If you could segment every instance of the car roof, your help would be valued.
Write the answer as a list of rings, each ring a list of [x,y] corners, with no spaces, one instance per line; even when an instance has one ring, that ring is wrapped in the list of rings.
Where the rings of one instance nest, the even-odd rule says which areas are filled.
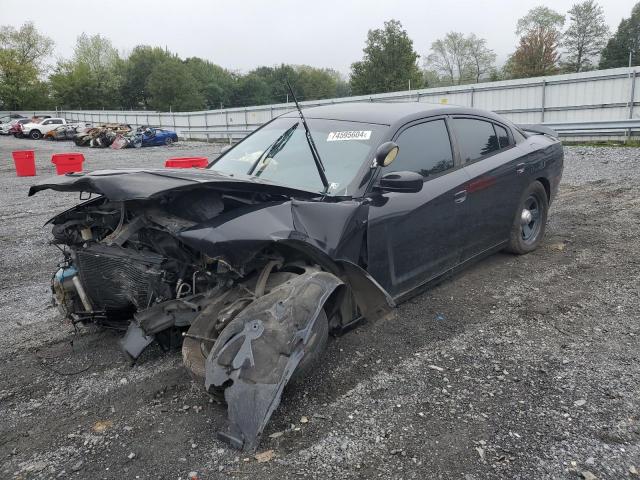
[[[340,120],[388,125],[392,125],[404,121],[410,121],[417,118],[447,114],[457,114],[480,115],[498,120],[500,118],[491,112],[467,107],[419,102],[346,102],[307,108],[303,109],[305,116],[309,118]],[[297,117],[297,112],[293,111],[282,115],[286,117]]]

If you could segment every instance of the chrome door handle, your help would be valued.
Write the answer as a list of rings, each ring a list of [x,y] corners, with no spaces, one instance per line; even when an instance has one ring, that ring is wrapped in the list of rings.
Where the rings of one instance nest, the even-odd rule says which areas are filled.
[[[454,202],[457,203],[462,203],[466,200],[467,196],[467,190],[462,190],[460,191],[455,193],[454,196]]]
[[[524,173],[525,171],[525,167],[526,167],[525,163],[521,163],[517,165],[516,166],[516,174],[518,174],[519,175]]]

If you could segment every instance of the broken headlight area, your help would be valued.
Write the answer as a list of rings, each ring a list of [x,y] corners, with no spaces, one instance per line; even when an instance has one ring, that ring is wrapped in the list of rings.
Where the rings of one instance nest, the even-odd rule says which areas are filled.
[[[76,321],[94,321],[114,326],[125,325],[135,312],[146,309],[154,304],[189,294],[193,288],[208,289],[217,284],[217,278],[206,269],[207,265],[199,258],[187,254],[162,224],[137,211],[135,206],[115,205],[106,201],[75,211],[61,222],[55,223],[53,229],[54,243],[65,246],[63,262],[53,278],[53,290],[57,303],[68,317]]]
[[[182,346],[184,363],[193,378],[211,394],[229,405],[229,428],[219,436],[234,447],[255,451],[263,429],[279,402],[283,389],[295,371],[305,372],[317,361],[326,344],[330,321],[335,328],[342,317],[349,320],[357,313],[356,306],[346,299],[343,281],[322,269],[304,256],[271,247],[247,250],[243,263],[232,265],[222,256],[214,257],[196,250],[180,241],[180,234],[229,210],[249,206],[252,200],[235,194],[228,197],[209,191],[205,197],[186,194],[160,200],[111,202],[105,196],[95,199],[53,218],[53,243],[63,248],[64,258],[52,279],[52,291],[59,309],[74,323],[93,323],[126,331],[119,343],[129,359],[134,362],[147,346],[156,341],[165,349]]]

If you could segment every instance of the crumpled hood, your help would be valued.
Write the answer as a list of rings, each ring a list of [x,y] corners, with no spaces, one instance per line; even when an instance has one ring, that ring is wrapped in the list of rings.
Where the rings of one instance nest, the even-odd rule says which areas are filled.
[[[42,190],[87,192],[104,195],[112,201],[143,200],[161,196],[169,191],[178,190],[187,190],[200,187],[215,186],[231,190],[251,191],[290,196],[315,197],[321,194],[283,186],[255,177],[244,176],[238,177],[207,169],[122,169],[118,170],[101,170],[88,173],[77,173],[51,177],[30,187],[29,197]]]

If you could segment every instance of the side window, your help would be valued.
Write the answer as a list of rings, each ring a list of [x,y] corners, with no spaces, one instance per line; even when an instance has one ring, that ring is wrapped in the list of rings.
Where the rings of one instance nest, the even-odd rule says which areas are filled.
[[[510,140],[507,130],[503,127],[499,125],[495,124],[494,123],[494,127],[497,135],[498,136],[499,146],[502,149],[507,147],[513,144]]]
[[[498,139],[494,130],[493,124],[487,121],[463,118],[454,118],[453,122],[460,151],[461,157],[464,163],[469,163],[500,149]]]
[[[60,125],[62,124],[62,120],[52,120],[51,123],[54,124],[60,124]]]
[[[44,120],[46,121],[42,122],[42,125],[47,125],[51,123],[49,120]]]
[[[448,131],[444,120],[434,120],[412,126],[403,131],[395,142],[399,145],[399,154],[393,163],[383,169],[383,173],[394,171],[413,171],[427,177],[444,171],[453,168],[454,163]]]

